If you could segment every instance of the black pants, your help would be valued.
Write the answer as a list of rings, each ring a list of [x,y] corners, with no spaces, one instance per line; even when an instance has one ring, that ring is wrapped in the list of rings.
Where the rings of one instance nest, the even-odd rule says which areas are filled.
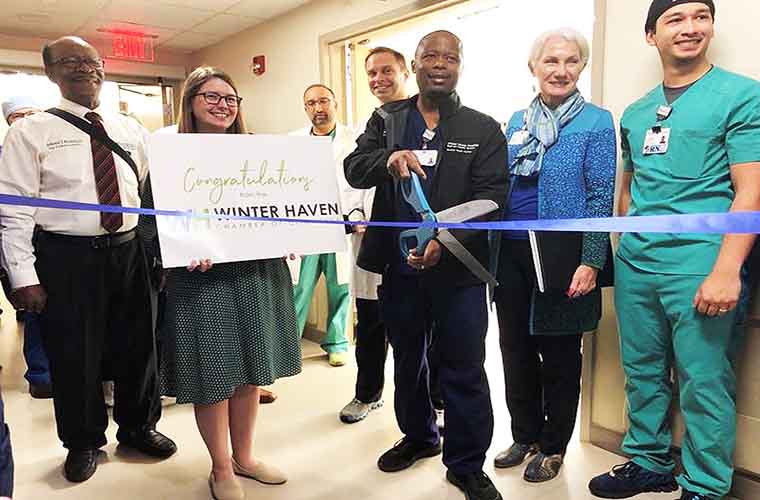
[[[384,384],[384,369],[387,356],[388,344],[385,327],[381,318],[380,312],[379,301],[356,298],[357,313],[356,336],[356,346],[357,378],[355,396],[358,400],[364,403],[370,403],[378,401],[382,396]]]
[[[357,298],[356,303],[357,313],[356,336],[356,347],[357,379],[355,397],[363,403],[372,403],[381,399],[384,386],[384,371],[388,348],[387,332],[380,314],[379,301]],[[429,370],[429,377],[430,395],[435,409],[443,409],[444,405],[439,380],[439,368],[440,362],[437,350],[435,328],[433,328],[430,345],[427,354]]]
[[[427,353],[432,323],[436,323],[436,328],[441,389],[446,409],[445,418],[446,436],[443,442],[443,463],[455,473],[468,473],[482,470],[486,452],[490,446],[493,430],[493,416],[488,383],[484,367],[485,353],[485,340],[488,324],[485,286],[432,289],[423,285],[419,277],[392,271],[385,272],[380,290],[381,311],[387,327],[389,341],[393,348],[395,379],[394,409],[399,428],[408,440],[418,443],[437,444],[440,440],[429,388]]]
[[[504,239],[500,255],[498,279],[500,284],[496,291],[496,302],[500,335],[500,343],[504,368],[507,405],[512,419],[512,433],[514,441],[521,444],[538,443],[542,452],[549,454],[564,453],[573,433],[578,407],[582,360],[580,347],[581,334],[552,336],[530,335],[530,325],[531,297],[535,286],[535,273],[528,240],[512,240]]]
[[[430,335],[430,342],[427,353],[427,358],[429,370],[429,379],[430,395],[433,405],[436,410],[444,410],[444,405],[443,396],[440,381],[440,366],[441,362],[440,347],[438,339],[439,334],[437,332],[436,324],[433,322]]]
[[[108,419],[102,391],[103,363],[106,352],[111,359],[109,372],[115,383],[114,418],[121,432],[154,426],[160,416],[155,353],[148,280],[142,248],[138,238],[112,248],[95,248],[83,241],[41,233],[38,238],[36,250],[38,276],[48,295],[47,305],[41,316],[44,344],[50,359],[57,430],[64,447],[71,449],[96,449],[108,443],[105,436]]]

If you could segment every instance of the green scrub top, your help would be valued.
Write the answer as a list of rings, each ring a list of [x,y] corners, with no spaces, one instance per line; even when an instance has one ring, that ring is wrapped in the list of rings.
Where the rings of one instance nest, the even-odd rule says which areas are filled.
[[[728,212],[735,196],[729,170],[733,165],[760,161],[760,82],[715,67],[671,104],[672,112],[667,119],[657,123],[657,109],[667,103],[662,84],[627,108],[621,120],[621,147],[625,171],[633,173],[631,188],[631,202],[628,215],[635,216]],[[711,272],[722,242],[722,234],[627,233],[621,237],[618,256],[639,270],[661,274],[706,275]],[[646,133],[656,124],[670,129],[669,145],[666,154],[643,155]]]

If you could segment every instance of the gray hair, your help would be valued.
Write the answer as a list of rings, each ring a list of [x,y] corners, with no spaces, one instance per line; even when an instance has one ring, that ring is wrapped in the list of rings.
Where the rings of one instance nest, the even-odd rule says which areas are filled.
[[[529,61],[532,66],[535,66],[541,56],[547,41],[553,38],[561,38],[569,42],[575,42],[579,49],[581,60],[585,68],[590,56],[590,49],[589,44],[585,36],[575,29],[568,27],[559,28],[547,31],[539,35],[532,44],[529,57]]]

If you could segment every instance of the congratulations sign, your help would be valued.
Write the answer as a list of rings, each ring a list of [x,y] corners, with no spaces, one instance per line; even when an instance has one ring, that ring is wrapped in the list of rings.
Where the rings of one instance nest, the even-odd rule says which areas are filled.
[[[344,227],[338,225],[298,224],[279,222],[236,220],[230,216],[342,220],[334,161],[329,138],[282,136],[201,134],[153,134],[149,142],[151,180],[155,206],[162,209],[185,210],[204,217],[156,217],[164,267],[186,266],[193,260],[209,258],[216,263],[279,257],[292,253],[303,255],[344,251],[346,243]]]

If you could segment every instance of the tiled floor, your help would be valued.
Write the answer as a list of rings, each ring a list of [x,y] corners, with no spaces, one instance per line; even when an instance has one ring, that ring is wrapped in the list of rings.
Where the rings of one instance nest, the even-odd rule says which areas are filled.
[[[304,371],[297,377],[278,381],[274,388],[279,396],[277,403],[262,408],[256,439],[257,455],[278,465],[290,475],[289,483],[278,487],[267,487],[252,481],[244,481],[248,499],[277,500],[388,500],[461,500],[464,496],[444,480],[444,469],[439,458],[424,460],[409,470],[394,474],[381,473],[375,466],[376,458],[400,437],[392,411],[392,385],[387,387],[385,395],[386,406],[375,412],[364,422],[349,426],[339,423],[337,412],[352,396],[355,372],[354,362],[343,368],[330,368],[314,344],[306,341]],[[16,500],[106,499],[111,500],[206,500],[210,498],[206,481],[211,463],[196,428],[191,406],[166,407],[159,428],[176,440],[181,450],[173,457],[162,463],[150,463],[142,458],[116,450],[114,424],[109,429],[110,444],[104,448],[107,454],[94,477],[85,483],[74,485],[65,481],[60,472],[65,453],[57,441],[51,401],[31,400],[22,374],[25,368],[21,352],[21,336],[8,305],[1,303],[4,312],[0,318],[0,363],[3,367],[0,378],[6,403],[7,419],[11,427],[16,464]],[[573,500],[590,499],[586,484],[591,476],[621,462],[621,458],[595,447],[574,441],[569,450],[560,478],[541,486],[534,486],[521,481],[521,470],[495,472],[490,464],[495,454],[508,443],[508,418],[503,397],[502,374],[496,332],[492,327],[489,337],[488,366],[497,425],[486,468],[506,500]],[[664,495],[641,495],[640,500],[672,500],[677,494]]]

